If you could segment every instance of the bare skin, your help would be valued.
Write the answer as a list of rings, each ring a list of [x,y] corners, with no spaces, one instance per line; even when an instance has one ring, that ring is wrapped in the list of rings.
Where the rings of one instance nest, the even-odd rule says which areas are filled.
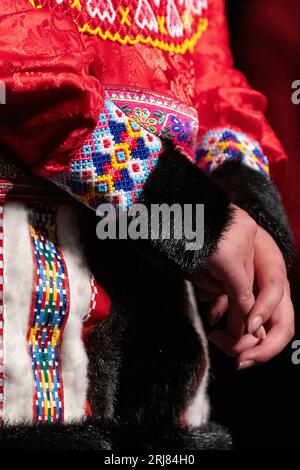
[[[209,261],[207,272],[203,274],[194,273],[192,280],[199,288],[203,300],[212,302],[208,318],[211,325],[215,325],[223,315],[227,312],[227,321],[225,330],[215,330],[210,334],[209,339],[229,356],[236,357],[238,369],[242,369],[265,362],[280,353],[293,337],[294,333],[294,311],[290,295],[290,289],[283,257],[277,245],[271,236],[262,228],[244,211],[233,205],[235,212],[234,220],[221,241],[217,250]]]

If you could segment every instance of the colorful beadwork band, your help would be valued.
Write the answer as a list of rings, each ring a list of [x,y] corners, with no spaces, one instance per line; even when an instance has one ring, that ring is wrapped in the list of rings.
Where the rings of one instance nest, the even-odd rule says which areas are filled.
[[[196,153],[196,162],[200,168],[209,173],[215,170],[228,161],[239,161],[245,165],[263,174],[268,175],[269,173],[269,166],[267,157],[263,153],[262,149],[258,143],[252,140],[244,134],[239,132],[236,132],[228,128],[224,128],[220,129],[215,129],[206,133]]]
[[[69,164],[68,169],[49,178],[54,182],[69,192],[86,205],[94,209],[98,207],[101,202],[110,202],[125,210],[135,202],[141,193],[144,183],[155,166],[162,148],[162,144],[160,139],[143,128],[135,121],[131,119],[112,102],[107,100],[96,127],[82,147]]]
[[[56,237],[56,209],[45,205],[38,205],[30,208],[29,216],[30,226],[30,232],[34,262],[34,285],[31,310],[30,327],[28,334],[29,347],[31,355],[35,386],[34,401],[34,423],[63,423],[63,411],[64,405],[62,375],[60,361],[60,349],[64,327],[68,317],[69,311],[68,294],[69,288],[64,259]]]

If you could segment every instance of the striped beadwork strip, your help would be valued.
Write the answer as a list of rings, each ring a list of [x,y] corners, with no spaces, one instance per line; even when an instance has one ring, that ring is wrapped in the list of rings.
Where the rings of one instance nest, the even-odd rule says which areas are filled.
[[[34,402],[34,423],[63,423],[64,417],[64,409],[63,386],[60,358],[60,349],[64,327],[67,320],[69,311],[68,294],[69,288],[66,267],[56,234],[56,209],[45,205],[38,205],[29,208],[30,232],[34,262],[34,286],[31,311],[30,328],[28,335],[29,348],[31,354],[35,385]]]

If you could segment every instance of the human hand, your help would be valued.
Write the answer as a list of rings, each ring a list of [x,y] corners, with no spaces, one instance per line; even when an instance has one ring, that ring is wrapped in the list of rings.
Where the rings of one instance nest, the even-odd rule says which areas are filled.
[[[240,369],[269,360],[283,349],[293,337],[294,331],[294,314],[285,265],[281,252],[273,239],[265,230],[258,226],[249,215],[240,209],[236,209],[236,214],[233,224],[226,233],[217,251],[210,261],[208,273],[196,276],[193,280],[201,290],[204,300],[214,300],[209,315],[209,321],[213,326],[228,310],[228,318],[226,327],[224,331],[216,330],[210,335],[210,340],[229,355],[237,357],[237,364]],[[255,301],[253,290],[254,277],[258,288],[258,294]],[[244,335],[246,326],[248,332]]]
[[[255,303],[247,317],[246,324],[248,333],[238,340],[232,337],[225,331],[217,331],[213,332],[210,339],[226,353],[237,358],[237,365],[240,370],[257,364],[266,362],[281,352],[294,336],[294,311],[290,295],[290,289],[283,257],[277,245],[271,236],[262,228],[258,227],[255,239],[254,260],[254,270],[258,293]],[[267,335],[260,340],[252,336],[261,328],[263,324]],[[227,307],[224,303],[218,313],[219,317],[225,313]]]
[[[220,242],[217,250],[209,260],[206,273],[197,273],[192,276],[192,280],[199,288],[201,292],[203,300],[209,300],[216,299],[213,311],[211,317],[211,322],[215,322],[227,311],[228,313],[226,331],[232,338],[240,338],[244,333],[247,315],[248,315],[255,302],[253,291],[254,271],[253,263],[254,257],[254,244],[257,231],[257,225],[253,219],[243,210],[238,207],[233,205],[234,213],[233,221],[224,234]],[[256,333],[260,338],[264,337],[265,333],[263,328],[257,328]]]

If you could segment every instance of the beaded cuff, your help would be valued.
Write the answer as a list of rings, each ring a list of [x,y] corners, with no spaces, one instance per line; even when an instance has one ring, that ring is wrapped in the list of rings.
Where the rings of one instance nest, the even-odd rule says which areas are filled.
[[[220,129],[215,129],[207,132],[201,142],[196,155],[196,162],[201,169],[208,173],[210,173],[218,168],[226,162],[231,161],[239,161],[245,165],[265,175],[269,175],[269,166],[267,158],[264,154],[259,144],[244,134],[239,132],[236,132],[228,128],[224,128]]]
[[[162,143],[160,139],[140,126],[137,122],[131,119],[111,101],[107,100],[103,110],[99,117],[97,126],[87,139],[82,147],[70,162],[66,170],[53,176],[49,179],[69,192],[87,206],[96,209],[101,202],[110,202],[124,210],[128,209],[137,199],[141,193],[145,182],[156,164],[162,149]]]

